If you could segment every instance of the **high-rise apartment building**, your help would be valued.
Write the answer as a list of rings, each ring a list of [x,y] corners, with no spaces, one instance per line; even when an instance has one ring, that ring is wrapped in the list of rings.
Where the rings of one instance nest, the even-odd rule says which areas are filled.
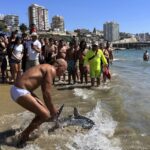
[[[13,31],[14,30],[18,30],[19,26],[19,16],[13,15],[5,15],[4,20],[5,24],[6,23],[8,30]]]
[[[114,22],[106,22],[103,26],[104,35],[104,39],[110,42],[119,40],[119,24]]]
[[[5,16],[4,14],[0,14],[0,21],[3,21]]]
[[[56,17],[55,15],[52,19],[51,28],[53,31],[62,31],[63,33],[64,29],[64,18],[61,16],[56,15]]]
[[[38,31],[42,31],[49,30],[49,24],[48,13],[48,9],[46,9],[42,6],[40,6],[36,4],[31,4],[33,5],[29,6],[28,10],[29,18],[29,26],[33,25],[33,23],[36,27]]]

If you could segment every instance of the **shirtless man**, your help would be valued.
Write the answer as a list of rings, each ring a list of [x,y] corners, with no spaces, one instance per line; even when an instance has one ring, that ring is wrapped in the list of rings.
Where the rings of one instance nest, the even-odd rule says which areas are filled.
[[[58,59],[61,58],[65,59],[66,58],[66,54],[67,48],[65,41],[61,40],[60,40],[58,46],[58,48],[57,51],[58,49],[57,56],[56,58]],[[63,77],[63,79],[62,80],[65,81],[65,76],[66,76],[64,72]],[[58,79],[61,81],[61,77]]]
[[[54,77],[59,76],[63,74],[67,68],[67,64],[65,60],[63,59],[57,59],[53,66],[48,64],[43,64],[35,66],[26,71],[15,83],[12,87],[10,92],[11,94],[12,99],[17,103],[26,109],[34,113],[35,113],[35,117],[30,124],[19,136],[19,140],[18,144],[22,144],[27,141],[31,132],[36,129],[43,123],[47,121],[55,119],[57,116],[57,112],[56,108],[55,108],[51,98],[51,87],[53,80]],[[37,96],[32,92],[39,87],[40,85],[43,95],[43,97],[45,104],[41,102]]]
[[[58,46],[58,51],[57,58],[61,58],[65,59],[66,57],[67,45],[66,47],[65,41],[61,40],[60,39]]]
[[[83,79],[85,79],[85,82],[87,85],[88,81],[88,71],[84,66],[84,62],[86,53],[88,52],[87,45],[86,41],[82,40],[79,45],[79,49],[78,54],[79,63],[80,77],[81,85],[83,83]]]
[[[77,83],[76,82],[76,52],[74,48],[74,43],[72,42],[70,42],[69,45],[70,46],[67,50],[66,55],[66,59],[68,66],[68,84],[71,84],[71,76],[73,80],[73,84]]]
[[[51,64],[53,64],[56,59],[57,51],[57,47],[54,43],[54,41],[51,37],[50,39],[46,38],[43,40],[45,41],[45,45],[43,47],[44,54],[46,63]]]

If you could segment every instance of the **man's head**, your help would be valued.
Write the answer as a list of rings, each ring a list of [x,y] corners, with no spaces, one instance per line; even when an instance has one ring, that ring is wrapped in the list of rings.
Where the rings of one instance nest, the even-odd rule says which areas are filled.
[[[85,40],[82,40],[79,45],[79,46],[81,49],[85,49],[87,46],[87,44]]]
[[[34,31],[31,35],[32,40],[34,41],[38,38],[38,34],[35,32]]]
[[[92,45],[92,50],[94,51],[98,50],[99,46],[98,48],[98,42],[93,42]]]
[[[56,68],[56,72],[57,76],[60,76],[64,74],[67,69],[67,62],[63,59],[57,59],[54,64],[54,65]]]
[[[103,50],[105,48],[105,44],[104,43],[100,43],[99,46],[99,48]]]

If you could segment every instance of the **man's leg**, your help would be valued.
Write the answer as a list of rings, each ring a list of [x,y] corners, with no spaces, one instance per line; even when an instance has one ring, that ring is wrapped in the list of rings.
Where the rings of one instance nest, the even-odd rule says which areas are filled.
[[[46,106],[40,101],[36,98],[29,94],[28,94],[24,96],[20,96],[22,97],[18,98],[17,103],[26,109],[32,112],[36,115],[35,117],[29,125],[21,134],[21,140],[24,141],[28,140],[29,136],[31,132],[39,127],[43,122],[47,121],[50,117],[50,113]]]
[[[93,87],[95,84],[95,78],[91,78],[91,86]]]
[[[98,77],[97,80],[97,87],[100,86],[100,77]]]
[[[100,70],[97,70],[96,73],[97,85],[97,87],[100,86]]]
[[[91,67],[90,72],[91,84],[92,88],[95,84],[95,72]]]
[[[46,121],[38,116],[35,116],[35,117],[29,125],[20,135],[20,141],[24,142],[28,140],[29,138],[30,133],[36,129],[44,122]]]

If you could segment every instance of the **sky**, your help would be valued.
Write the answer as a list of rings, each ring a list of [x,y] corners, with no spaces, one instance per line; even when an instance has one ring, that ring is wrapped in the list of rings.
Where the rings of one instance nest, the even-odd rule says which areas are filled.
[[[95,28],[99,30],[103,30],[103,24],[108,21],[113,21],[118,23],[120,32],[134,33],[141,33],[150,32],[150,0],[1,0],[0,9],[0,14],[14,14],[19,16],[19,24],[24,23],[28,26],[28,7],[32,4],[37,4],[43,6],[48,9],[49,17],[49,21],[51,24],[52,17],[56,15],[59,15],[64,17],[65,25],[65,29],[71,31],[72,31],[79,28],[83,28],[88,29],[91,31]]]

